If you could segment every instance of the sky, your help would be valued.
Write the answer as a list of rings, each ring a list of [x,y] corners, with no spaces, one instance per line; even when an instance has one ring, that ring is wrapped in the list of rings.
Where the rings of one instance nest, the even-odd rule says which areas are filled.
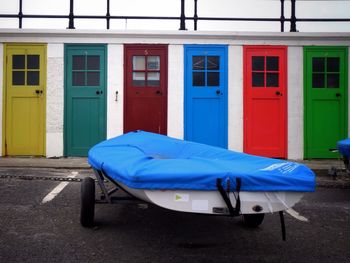
[[[253,17],[280,18],[280,0],[198,0],[198,15],[204,17]],[[110,15],[147,16],[180,16],[180,0],[110,0]],[[297,18],[350,18],[350,0],[297,0],[296,13]],[[280,22],[232,22],[198,21],[198,30],[245,31],[280,31]],[[23,0],[23,14],[44,14],[67,15],[69,11],[69,0]],[[180,25],[179,20],[164,20],[160,21],[150,20],[111,20],[111,29],[178,30]],[[301,32],[350,32],[350,22],[303,22],[299,22],[296,29]],[[74,15],[106,15],[106,0],[74,0]],[[68,19],[23,19],[23,28],[48,28],[65,29],[68,25]],[[75,29],[106,29],[106,20],[97,20],[75,19]],[[0,0],[0,14],[17,14],[19,9],[19,0]],[[0,18],[0,28],[18,28],[18,19]],[[194,0],[186,0],[185,14],[189,17],[194,15]],[[290,0],[285,0],[285,17],[290,19],[291,7]],[[187,20],[186,25],[187,30],[193,30],[193,21]],[[285,31],[289,31],[290,24],[285,22]]]

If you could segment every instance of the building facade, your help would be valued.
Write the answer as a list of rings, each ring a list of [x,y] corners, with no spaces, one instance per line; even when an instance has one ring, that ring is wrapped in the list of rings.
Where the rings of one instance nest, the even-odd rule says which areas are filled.
[[[267,33],[151,31],[32,30],[27,29],[0,29],[0,60],[3,66],[0,70],[1,96],[1,156],[86,156],[89,148],[98,142],[136,129],[140,129],[244,152],[271,157],[293,159],[316,158],[336,158],[336,154],[328,150],[335,147],[338,140],[349,137],[349,59],[350,33]]]

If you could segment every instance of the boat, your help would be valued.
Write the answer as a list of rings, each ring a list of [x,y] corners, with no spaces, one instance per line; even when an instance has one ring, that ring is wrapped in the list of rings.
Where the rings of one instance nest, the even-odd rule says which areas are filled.
[[[103,194],[102,201],[108,203],[120,203],[127,199],[112,197],[114,193],[120,189],[132,196],[128,201],[136,199],[168,209],[183,212],[217,215],[238,216],[243,215],[244,222],[249,226],[257,226],[261,224],[266,213],[280,212],[289,209],[299,202],[305,193],[315,191],[315,175],[306,165],[284,160],[256,156],[198,143],[174,138],[163,135],[142,131],[134,131],[102,142],[89,149],[88,161],[94,170],[99,185]],[[82,199],[81,222],[83,226],[93,226],[93,205],[95,201],[94,187],[95,183],[92,178],[86,178],[82,184]],[[105,179],[111,182],[116,186],[112,190],[108,190],[105,184]]]
[[[341,140],[337,142],[337,145],[339,153],[343,156],[343,160],[345,167],[346,170],[349,175],[350,173],[350,138],[346,138],[348,139]]]

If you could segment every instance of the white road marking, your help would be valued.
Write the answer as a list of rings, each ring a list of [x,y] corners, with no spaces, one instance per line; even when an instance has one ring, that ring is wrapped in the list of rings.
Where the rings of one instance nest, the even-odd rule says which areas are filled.
[[[291,208],[287,210],[284,211],[286,212],[290,215],[296,219],[304,222],[308,222],[309,220],[305,217],[301,215],[296,211]]]
[[[69,182],[62,182],[56,186],[52,191],[45,196],[41,202],[43,204],[44,204],[51,201],[69,184]],[[78,172],[72,172],[71,175],[66,176],[69,178],[73,178],[77,176],[78,174]]]

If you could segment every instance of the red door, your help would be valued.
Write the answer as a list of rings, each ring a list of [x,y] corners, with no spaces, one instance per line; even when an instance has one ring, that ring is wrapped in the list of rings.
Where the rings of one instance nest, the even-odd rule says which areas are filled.
[[[125,59],[124,67],[125,73],[124,126],[124,132],[140,130],[163,134],[167,134],[167,45],[125,45],[124,49]]]
[[[286,78],[287,70],[286,59],[287,49],[283,46],[245,46],[244,49],[244,151],[251,154],[279,158],[287,158],[287,93]]]

